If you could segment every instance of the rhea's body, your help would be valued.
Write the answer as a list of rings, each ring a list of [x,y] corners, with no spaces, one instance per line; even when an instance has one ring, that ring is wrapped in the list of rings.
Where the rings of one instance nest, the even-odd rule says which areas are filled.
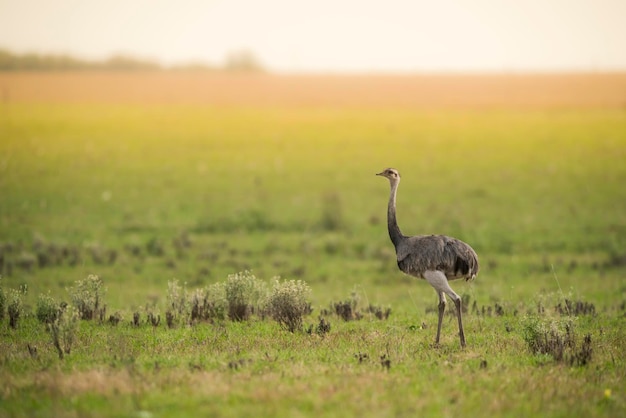
[[[474,250],[466,243],[455,238],[442,235],[427,235],[407,236],[403,235],[397,223],[396,214],[396,200],[397,190],[400,180],[399,172],[391,167],[378,174],[390,180],[391,191],[388,206],[388,229],[390,238],[395,247],[399,269],[405,273],[412,276],[425,279],[435,288],[439,298],[439,314],[437,334],[435,343],[439,344],[442,321],[446,305],[446,294],[453,300],[456,306],[461,346],[466,346],[461,313],[462,306],[461,297],[453,291],[447,281],[459,279],[473,280],[476,276],[479,269],[478,258]]]

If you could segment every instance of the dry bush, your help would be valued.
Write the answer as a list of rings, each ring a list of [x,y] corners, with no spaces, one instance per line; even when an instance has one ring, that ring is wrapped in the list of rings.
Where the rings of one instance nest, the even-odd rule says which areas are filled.
[[[228,318],[234,321],[240,321],[247,320],[259,307],[267,295],[267,287],[266,283],[259,280],[249,271],[245,271],[235,274],[229,275],[225,285],[225,295],[228,306]]]
[[[384,320],[388,319],[392,309],[388,307],[383,307],[371,304],[366,307],[360,307],[360,297],[357,291],[352,291],[350,297],[344,301],[336,302],[332,302],[330,306],[330,310],[345,321],[360,320],[367,314],[374,315],[377,319]],[[327,311],[323,311],[323,313],[327,313]]]
[[[225,285],[222,283],[217,283],[202,289],[197,289],[191,292],[189,303],[190,305],[190,317],[191,323],[202,320],[206,321],[221,320],[225,319],[228,309],[228,305],[225,292]]]
[[[301,329],[303,316],[311,313],[311,306],[308,299],[311,293],[310,287],[304,282],[300,280],[292,280],[280,282],[280,280],[276,279],[271,292],[267,300],[266,310],[271,317],[275,320],[284,328],[291,332]]]
[[[0,320],[1,322],[4,318],[6,306],[6,295],[1,286],[0,289]],[[0,279],[1,281],[1,277],[0,275]]]
[[[106,293],[106,289],[103,285],[103,282],[98,275],[89,275],[86,279],[76,281],[74,287],[68,289],[73,304],[78,310],[81,319],[90,320],[98,318],[103,321],[106,308],[103,302],[104,296]]]
[[[574,316],[589,315],[594,316],[596,312],[595,305],[592,303],[581,301],[580,300],[574,301],[570,299],[565,298],[563,302],[559,302],[555,307],[555,311],[562,315]]]
[[[358,320],[362,318],[362,314],[357,310],[357,306],[359,302],[360,298],[357,292],[353,291],[350,296],[350,298],[343,301],[331,303],[331,311],[341,318],[345,321]]]
[[[9,323],[10,327],[16,329],[18,325],[19,320],[23,315],[23,311],[22,292],[14,289],[10,289],[8,293],[7,301],[7,309],[9,317]]]
[[[70,354],[71,350],[79,325],[79,319],[82,317],[79,309],[72,306],[66,306],[65,309],[61,309],[59,312],[58,318],[50,324],[50,328],[53,344],[56,349],[60,359],[63,359],[65,354]]]
[[[183,322],[189,315],[188,309],[189,307],[187,295],[186,284],[183,286],[179,285],[178,280],[176,279],[168,282],[167,302],[168,302],[166,313],[166,320],[167,324],[170,328],[174,326],[175,319]]]
[[[49,294],[40,294],[38,297],[36,311],[36,316],[39,321],[46,324],[51,324],[58,318],[60,306]]]
[[[582,366],[586,365],[591,361],[593,350],[591,344],[591,335],[587,334],[584,338],[582,343],[578,344],[574,331],[575,323],[575,318],[558,319],[542,318],[535,316],[528,316],[524,322],[523,335],[529,349],[534,354],[539,354],[548,355],[558,362],[562,362],[572,366]]]
[[[331,325],[330,322],[326,321],[325,318],[320,316],[318,325],[314,327],[312,323],[307,330],[307,334],[312,334],[315,330],[315,333],[321,336],[323,336],[328,333],[329,333],[331,329]]]

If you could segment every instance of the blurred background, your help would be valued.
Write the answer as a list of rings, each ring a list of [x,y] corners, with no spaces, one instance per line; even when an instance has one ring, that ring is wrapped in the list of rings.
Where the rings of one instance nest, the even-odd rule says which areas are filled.
[[[626,5],[620,0],[530,1],[444,0],[439,2],[394,0],[386,1],[325,0],[317,1],[184,0],[179,2],[138,0],[109,2],[65,0],[50,2],[35,0],[14,1],[4,0],[0,4],[0,47],[17,54],[37,54],[61,56],[122,67],[132,58],[147,67],[205,66],[211,68],[258,68],[281,73],[308,72],[492,72],[617,71],[626,69],[626,54],[624,50]],[[66,60],[65,66],[79,65]],[[55,66],[53,59],[46,65]],[[11,64],[2,62],[3,69]]]
[[[617,0],[441,1],[153,1],[1,0],[0,15],[0,272],[11,287],[26,283],[37,290],[63,294],[69,284],[92,273],[105,277],[117,304],[141,303],[148,293],[158,293],[172,277],[196,286],[214,282],[243,269],[252,269],[261,277],[303,278],[313,286],[319,303],[345,295],[356,283],[368,288],[373,297],[414,310],[406,293],[413,284],[397,270],[385,225],[388,185],[373,174],[393,165],[404,175],[398,201],[399,223],[406,234],[445,233],[470,242],[480,255],[488,292],[476,292],[485,298],[521,298],[554,283],[553,273],[565,271],[562,283],[603,299],[620,289],[626,243],[625,194],[626,106],[626,2]],[[435,296],[428,290],[418,296],[429,301]]]

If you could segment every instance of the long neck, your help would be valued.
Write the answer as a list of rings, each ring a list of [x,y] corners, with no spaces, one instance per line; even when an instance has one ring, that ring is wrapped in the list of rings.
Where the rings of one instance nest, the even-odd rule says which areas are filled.
[[[388,221],[388,230],[390,238],[394,245],[397,246],[404,237],[397,223],[396,214],[396,197],[399,181],[391,181],[391,189],[390,196],[388,204],[388,211],[387,215]]]

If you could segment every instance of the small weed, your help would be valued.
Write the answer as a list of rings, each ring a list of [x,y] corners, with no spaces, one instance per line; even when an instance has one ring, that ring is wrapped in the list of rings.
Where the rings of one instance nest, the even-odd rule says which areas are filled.
[[[173,311],[168,310],[167,312],[166,310],[166,323],[168,327],[168,328],[172,328],[175,326],[174,321],[175,315],[171,312]]]
[[[573,301],[566,298],[563,302],[559,302],[555,307],[555,311],[562,315],[574,316],[589,315],[594,316],[596,312],[595,306],[594,304],[582,301]]]
[[[366,353],[362,353],[360,352],[354,355],[354,356],[358,361],[359,364],[361,364],[368,360],[369,360],[369,355]]]
[[[592,357],[593,350],[591,346],[591,335],[587,334],[584,338],[581,346],[579,350],[574,352],[570,360],[572,365],[579,366],[585,366],[591,361]]]
[[[323,336],[329,332],[331,328],[331,324],[325,320],[321,315],[319,318],[319,322],[317,326],[310,324],[307,330],[306,329],[307,334],[312,335],[314,331],[317,335]]]
[[[388,308],[382,308],[382,307],[370,304],[367,309],[368,312],[374,314],[375,317],[380,320],[386,320],[388,319],[391,312],[391,308],[387,307]]]
[[[390,370],[391,365],[391,361],[389,357],[385,354],[384,354],[380,356],[380,363],[383,368],[384,369],[388,371]]]
[[[357,309],[360,298],[357,292],[353,291],[351,294],[349,299],[335,303],[331,303],[331,311],[341,318],[345,321],[360,320],[363,316]]]
[[[322,317],[320,317],[319,323],[317,327],[316,328],[316,332],[318,335],[322,335],[322,336],[330,332],[331,328],[331,326],[330,322],[328,322]]]
[[[192,292],[189,301],[190,307],[190,319],[191,323],[204,320],[205,321],[222,320],[226,317],[227,305],[225,294],[225,288],[223,283],[216,283],[204,289],[197,289]]]
[[[115,312],[115,313],[109,316],[108,321],[112,326],[117,326],[119,323],[123,318],[120,312]]]
[[[358,320],[362,318],[362,314],[356,311],[356,306],[351,300],[343,301],[331,304],[331,308],[334,312],[337,315],[345,321]]]
[[[158,326],[160,323],[160,315],[154,313],[150,311],[147,314],[147,322],[154,328],[158,327]]]
[[[234,360],[228,362],[228,368],[231,370],[238,370],[248,364],[249,364],[253,363],[251,359],[240,359]]]
[[[33,359],[37,359],[38,357],[38,352],[37,347],[28,343],[27,345],[27,349],[31,358]]]
[[[134,312],[133,315],[133,320],[131,324],[135,327],[139,327],[140,325],[140,313],[138,312]]]
[[[471,311],[471,315],[480,315],[484,317],[499,316],[503,316],[507,315],[507,311],[504,306],[497,302],[495,302],[493,306],[488,305],[488,306],[483,305],[479,308],[478,304],[475,299],[472,304]],[[468,305],[463,302],[463,311],[466,313]],[[515,310],[511,313],[515,316],[517,315],[517,310]],[[456,312],[452,312],[448,311],[448,313],[456,315]],[[466,300],[469,302],[469,295]],[[462,300],[465,301],[465,296]]]
[[[367,314],[373,314],[377,319],[384,320],[388,319],[391,312],[391,308],[378,306],[377,305],[369,304],[366,308],[362,309],[360,306],[360,297],[356,290],[352,292],[349,298],[343,301],[330,303],[331,312],[333,312],[345,321],[360,320]],[[329,313],[325,309],[322,313]]]
[[[146,247],[146,252],[150,255],[156,257],[160,257],[164,256],[165,252],[163,244],[156,238],[151,238],[146,244],[145,249]]]
[[[168,291],[167,296],[168,308],[167,313],[171,314],[171,320],[173,323],[174,317],[182,317],[187,315],[188,305],[187,295],[186,284],[183,286],[179,285],[178,281],[179,280],[175,279],[168,282]],[[168,325],[171,323],[168,321]]]

